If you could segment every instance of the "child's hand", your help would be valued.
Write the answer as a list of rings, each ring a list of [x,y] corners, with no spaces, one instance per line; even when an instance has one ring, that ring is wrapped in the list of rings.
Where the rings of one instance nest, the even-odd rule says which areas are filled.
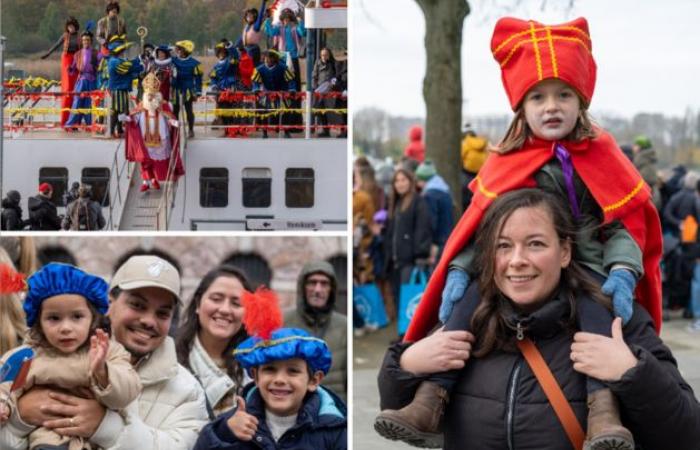
[[[441,323],[445,324],[451,315],[455,304],[461,299],[466,291],[470,281],[469,275],[463,270],[455,268],[453,268],[448,271],[445,286],[442,292],[442,299],[439,311],[439,319]]]
[[[611,271],[606,281],[601,287],[601,291],[605,294],[612,297],[614,314],[622,318],[623,326],[629,321],[633,312],[633,301],[634,291],[636,284],[636,279],[632,272],[626,269],[617,269]]]
[[[251,441],[257,431],[258,423],[258,419],[245,411],[245,402],[242,397],[238,396],[237,401],[238,408],[232,417],[227,422],[227,424],[237,438],[243,441]]]
[[[90,364],[90,373],[97,381],[100,387],[104,389],[108,384],[108,377],[106,363],[106,358],[109,347],[109,338],[105,330],[97,329],[90,340],[89,358]]]
[[[2,425],[6,423],[9,418],[10,414],[10,410],[8,405],[4,402],[0,402],[0,425]]]

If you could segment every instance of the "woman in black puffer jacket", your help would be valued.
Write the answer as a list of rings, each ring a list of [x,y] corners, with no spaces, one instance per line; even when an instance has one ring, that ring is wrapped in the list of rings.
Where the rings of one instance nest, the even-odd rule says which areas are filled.
[[[417,193],[414,174],[403,166],[395,170],[392,180],[392,189],[388,203],[389,218],[386,227],[383,232],[384,254],[384,267],[386,278],[390,280],[397,310],[399,301],[401,284],[409,281],[413,269],[429,258],[432,238],[430,211],[423,197]]]
[[[414,344],[397,344],[389,349],[378,377],[382,409],[400,409],[412,401],[420,383],[430,374],[463,367],[452,390],[443,421],[444,448],[559,450],[572,449],[571,445],[533,372],[515,345],[518,334],[532,338],[585,430],[588,412],[586,402],[586,375],[604,380],[619,402],[622,422],[632,433],[637,450],[697,449],[700,442],[700,407],[691,389],[680,375],[671,352],[656,335],[651,318],[643,308],[636,308],[630,321],[621,332],[618,318],[613,324],[613,338],[576,333],[576,303],[592,300],[610,306],[575,262],[570,261],[573,244],[566,229],[571,229],[569,214],[543,193],[529,190],[507,194],[494,202],[485,219],[479,240],[481,277],[478,288],[482,301],[473,316],[472,327],[477,338],[464,331],[440,331]],[[539,203],[512,207],[522,195],[540,195]]]

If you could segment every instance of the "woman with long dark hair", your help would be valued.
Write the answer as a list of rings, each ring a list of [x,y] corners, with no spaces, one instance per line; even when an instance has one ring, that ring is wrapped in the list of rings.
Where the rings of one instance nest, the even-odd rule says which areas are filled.
[[[240,269],[229,265],[221,265],[207,273],[197,287],[184,313],[183,320],[176,343],[178,361],[196,376],[205,389],[208,408],[211,416],[216,416],[234,407],[235,394],[239,392],[244,382],[244,372],[232,356],[233,349],[249,336],[242,323],[244,309],[241,303],[242,290],[250,290],[250,286],[246,277]]]
[[[461,302],[443,329],[414,343],[399,343],[389,349],[378,378],[383,411],[374,426],[382,435],[427,447],[495,449],[510,448],[564,449],[572,446],[540,382],[519,349],[518,342],[533,342],[561,390],[581,429],[588,427],[584,449],[613,449],[654,448],[695,449],[700,438],[700,407],[689,384],[680,376],[674,356],[657,336],[649,313],[635,302],[632,317],[623,330],[620,318],[614,319],[610,337],[579,330],[583,309],[599,308],[612,309],[610,298],[603,295],[597,282],[574,258],[577,232],[567,206],[560,198],[538,189],[523,189],[499,195],[486,212],[476,235],[475,282],[464,295],[477,294],[480,301],[474,310],[468,310],[470,302]],[[607,410],[590,402],[590,378],[594,378],[609,391]],[[404,427],[410,402],[414,421],[420,416],[420,425],[411,429]],[[442,422],[440,433],[421,432]],[[622,419],[616,423],[612,411]]]
[[[431,244],[431,229],[430,212],[424,200],[417,192],[415,179],[412,172],[403,167],[399,167],[395,171],[392,181],[392,190],[389,197],[388,206],[389,219],[385,231],[384,239],[385,269],[387,276],[391,281],[395,302],[399,301],[399,293],[401,284],[407,282],[414,267],[428,258]]]

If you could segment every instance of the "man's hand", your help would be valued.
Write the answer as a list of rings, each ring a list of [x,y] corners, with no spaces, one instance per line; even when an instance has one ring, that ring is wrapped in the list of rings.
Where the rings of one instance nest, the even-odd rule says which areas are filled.
[[[50,390],[49,398],[55,401],[41,408],[42,410],[51,415],[59,418],[54,419],[43,422],[42,426],[46,427],[63,436],[72,436],[88,438],[94,434],[102,421],[106,412],[106,408],[94,399],[86,399],[56,392]]]
[[[49,414],[44,408],[57,403],[49,398],[49,389],[35,386],[31,389],[23,393],[19,398],[17,402],[17,411],[22,420],[28,424],[36,427],[40,426],[46,421],[60,417],[58,416]]]
[[[251,441],[257,431],[258,423],[258,419],[254,416],[246,412],[245,407],[245,402],[242,397],[238,396],[237,399],[238,408],[231,418],[227,422],[227,424],[235,436],[242,441]]]
[[[621,318],[617,317],[613,320],[611,338],[601,335],[583,332],[579,332],[574,335],[574,342],[571,347],[570,359],[574,362],[573,369],[590,377],[605,381],[617,381],[621,379],[625,372],[635,366],[638,361],[623,339]]]

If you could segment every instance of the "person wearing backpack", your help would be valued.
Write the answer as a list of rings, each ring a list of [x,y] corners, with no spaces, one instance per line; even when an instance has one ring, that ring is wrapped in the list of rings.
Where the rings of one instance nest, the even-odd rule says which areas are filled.
[[[30,229],[34,231],[52,231],[61,229],[61,218],[58,216],[56,207],[52,200],[53,192],[53,188],[51,184],[44,182],[39,185],[39,190],[38,195],[28,198],[28,208],[30,224]]]
[[[106,222],[102,214],[101,207],[97,201],[91,200],[91,186],[83,184],[78,191],[78,199],[69,204],[66,209],[66,214],[63,220],[62,226],[64,230],[79,231],[95,231],[100,230],[105,227]]]

